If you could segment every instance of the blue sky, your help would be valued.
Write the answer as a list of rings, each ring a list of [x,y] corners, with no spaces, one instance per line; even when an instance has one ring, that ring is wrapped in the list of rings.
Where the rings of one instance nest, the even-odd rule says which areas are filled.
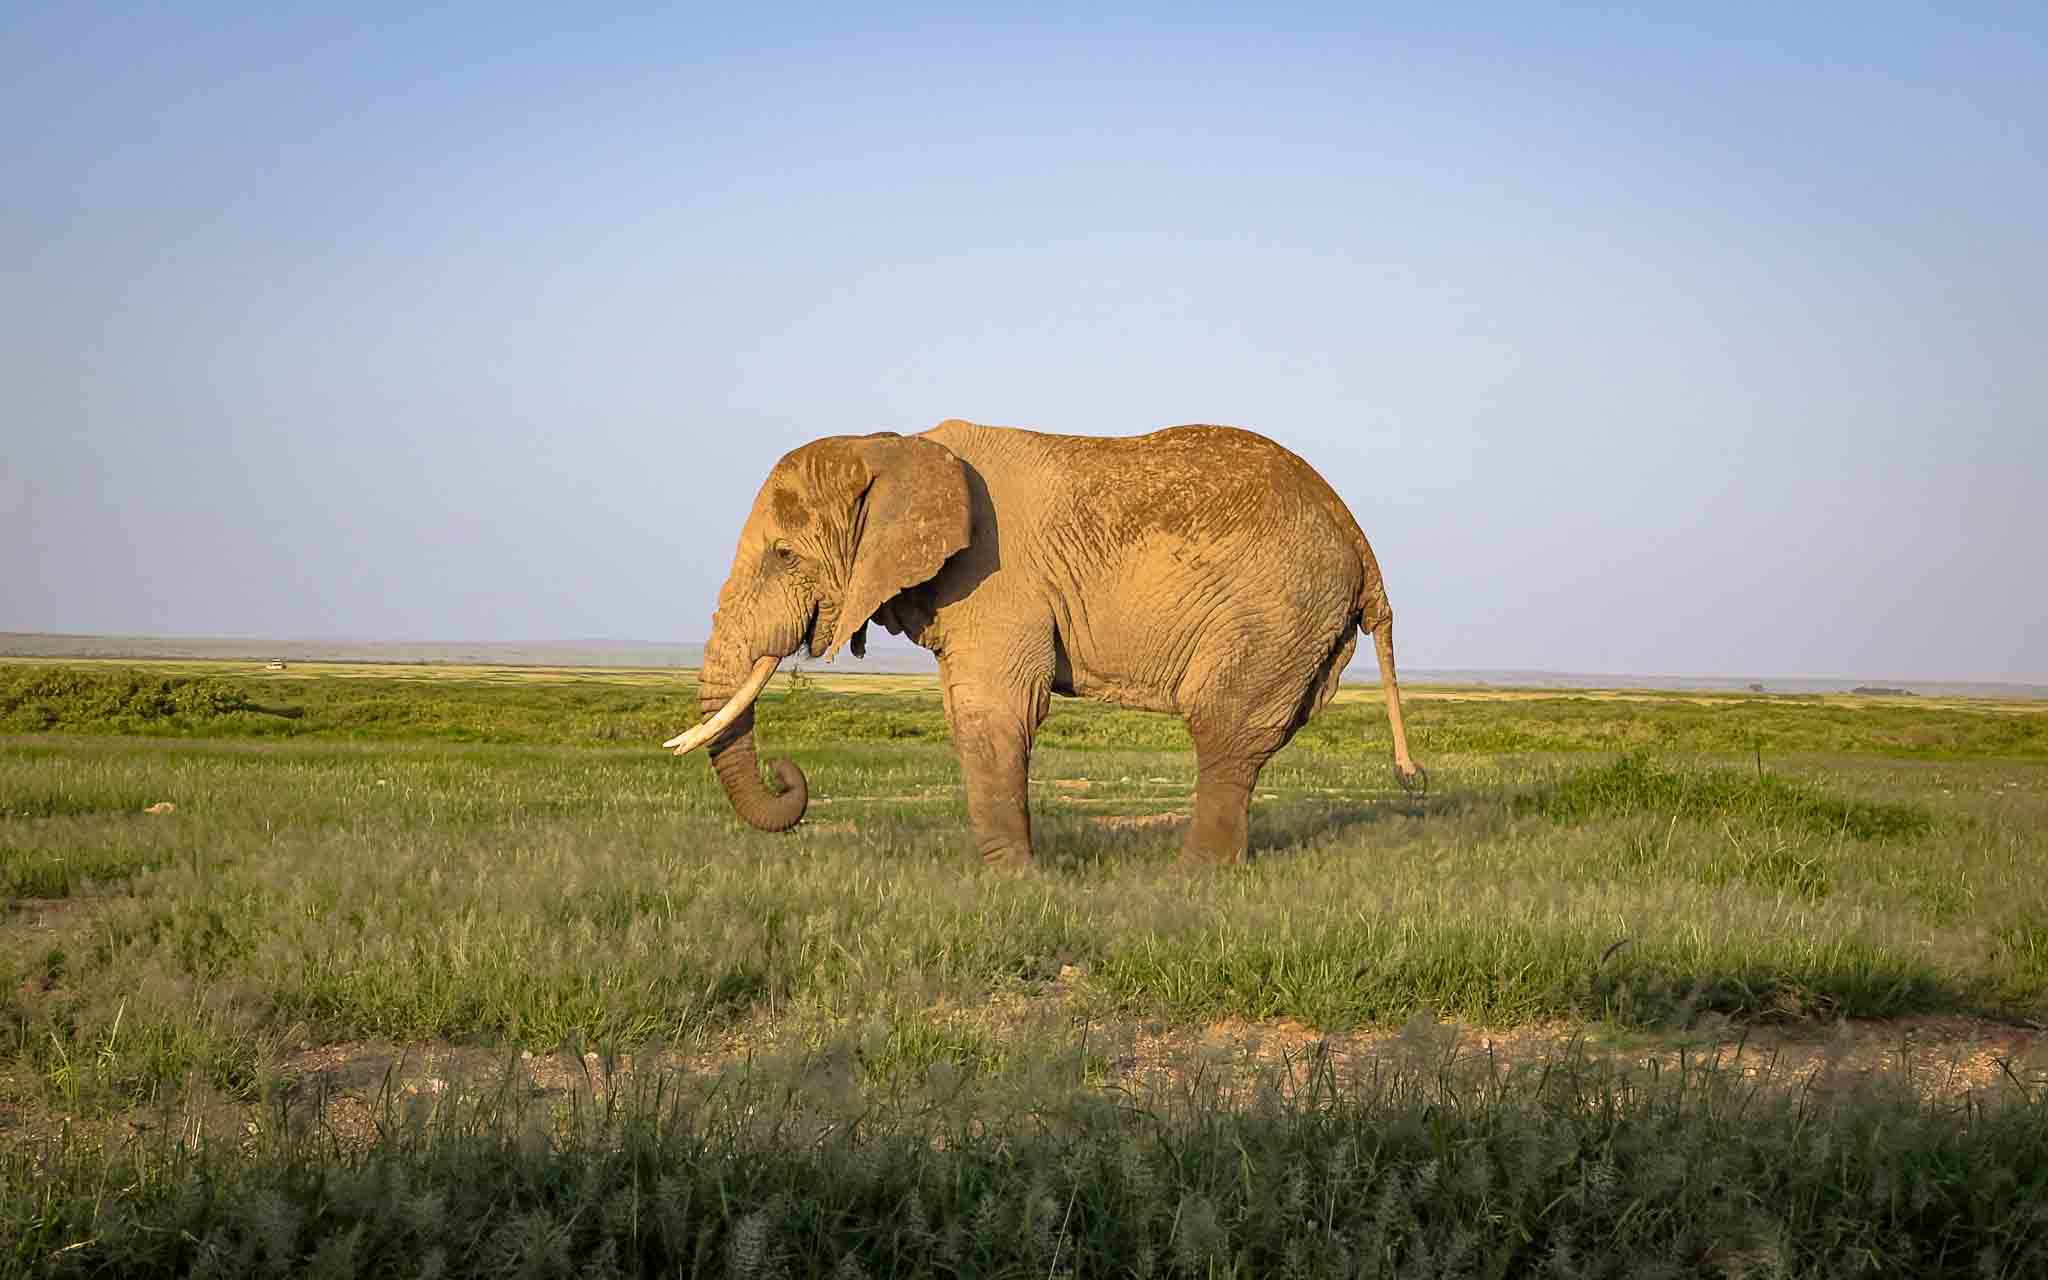
[[[920,429],[948,416],[1098,435],[1213,420],[1259,429],[1310,459],[1349,501],[1387,568],[1407,666],[2048,680],[2048,11],[2039,6],[1207,8],[666,9],[603,14],[513,7],[27,6],[1,12],[0,445],[0,629],[430,639],[701,638],[741,515],[775,456],[819,434]]]

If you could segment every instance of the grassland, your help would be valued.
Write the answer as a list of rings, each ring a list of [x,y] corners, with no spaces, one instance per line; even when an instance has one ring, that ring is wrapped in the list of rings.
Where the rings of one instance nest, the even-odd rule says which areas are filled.
[[[694,687],[675,673],[0,663],[0,988],[10,992],[0,1060],[0,1181],[17,1269],[305,1269],[474,1272],[685,1268],[1005,1273],[1388,1272],[1827,1272],[1859,1257],[1877,1272],[2021,1274],[2048,1255],[2048,1063],[2033,1028],[2048,1017],[2048,711],[2026,703],[1415,689],[1411,733],[1435,785],[1421,800],[1393,788],[1377,699],[1350,689],[1266,771],[1245,870],[1185,870],[1173,858],[1194,779],[1184,731],[1170,719],[1063,701],[1045,726],[1032,777],[1041,867],[1018,876],[975,867],[935,689],[916,676],[780,679],[760,707],[763,746],[804,766],[815,797],[805,825],[778,838],[736,824],[704,766],[651,748],[696,718]],[[1958,1088],[1897,1072],[1868,1087],[1778,1088],[1697,1061],[1744,1037],[1835,1065],[1833,1045],[1947,1027],[1920,1066],[1996,1041]]]

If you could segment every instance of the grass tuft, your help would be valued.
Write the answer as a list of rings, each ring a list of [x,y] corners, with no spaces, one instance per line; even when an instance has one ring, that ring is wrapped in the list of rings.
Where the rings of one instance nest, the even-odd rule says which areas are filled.
[[[1643,753],[1630,753],[1606,765],[1575,769],[1561,780],[1515,801],[1516,812],[1537,814],[1572,826],[1599,819],[1646,815],[1698,822],[1730,821],[1766,828],[1788,829],[1819,836],[1869,840],[1910,840],[1929,834],[1935,827],[1933,816],[1917,805],[1849,800],[1826,794],[1816,786],[1760,771],[1753,774],[1726,768],[1684,768],[1663,764]]]

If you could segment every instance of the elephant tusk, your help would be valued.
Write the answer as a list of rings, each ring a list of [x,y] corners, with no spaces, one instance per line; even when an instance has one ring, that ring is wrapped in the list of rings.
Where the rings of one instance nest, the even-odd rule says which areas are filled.
[[[747,679],[718,712],[698,726],[664,742],[662,746],[673,748],[676,755],[685,755],[718,736],[749,708],[777,669],[780,659],[772,655],[757,659]]]

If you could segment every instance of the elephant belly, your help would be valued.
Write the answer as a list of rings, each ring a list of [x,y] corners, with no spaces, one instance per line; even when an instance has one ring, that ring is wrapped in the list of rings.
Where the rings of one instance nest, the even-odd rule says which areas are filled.
[[[1110,668],[1073,665],[1062,644],[1058,644],[1055,672],[1051,687],[1053,692],[1069,696],[1080,696],[1134,709],[1171,712],[1177,710],[1170,688],[1162,688],[1158,682],[1142,675]]]
[[[1178,694],[1190,663],[1221,619],[1234,612],[1229,577],[1200,571],[1199,552],[1175,538],[1156,536],[1133,548],[1087,589],[1072,592],[1056,614],[1054,690],[1135,709],[1169,712],[1183,711]]]
[[[1312,520],[1303,530],[1274,529],[1266,539],[1218,545],[1158,532],[1140,539],[1091,583],[1067,597],[1068,607],[1056,610],[1054,689],[1123,706],[1289,730],[1328,693],[1314,687],[1329,666],[1334,648],[1355,635],[1360,567],[1348,546]]]

